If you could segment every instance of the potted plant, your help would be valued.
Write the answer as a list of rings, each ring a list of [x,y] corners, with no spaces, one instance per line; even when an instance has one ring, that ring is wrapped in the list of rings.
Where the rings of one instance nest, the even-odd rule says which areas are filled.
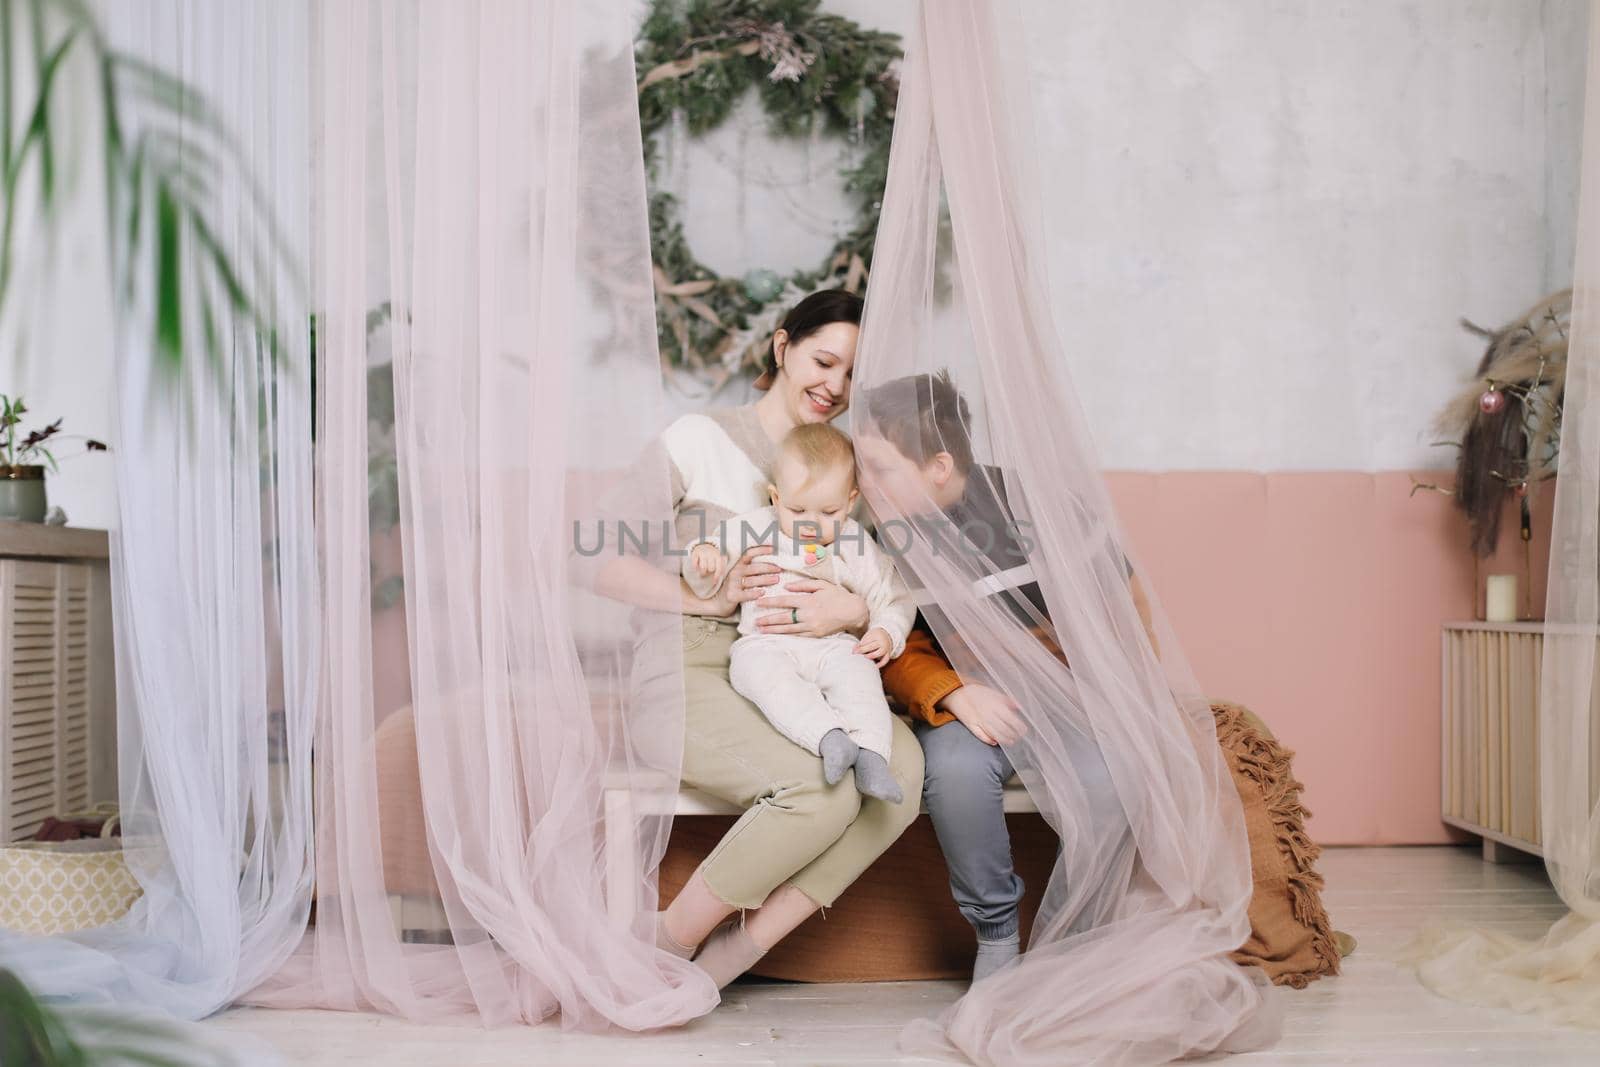
[[[52,471],[59,471],[53,449],[56,442],[75,439],[60,435],[61,419],[19,437],[22,418],[28,411],[23,399],[0,393],[0,519],[43,523],[47,507],[45,481],[46,466]],[[103,451],[107,446],[93,439],[81,438],[85,451]]]

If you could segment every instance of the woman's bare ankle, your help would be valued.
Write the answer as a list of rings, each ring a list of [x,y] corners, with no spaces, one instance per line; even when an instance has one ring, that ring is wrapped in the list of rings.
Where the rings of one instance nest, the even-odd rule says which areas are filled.
[[[699,946],[714,929],[736,910],[714,894],[701,875],[697,871],[660,915],[658,921],[663,932],[676,944],[692,948]]]
[[[746,913],[745,928],[750,937],[762,951],[769,950],[819,909],[820,905],[801,890],[787,882],[770,893],[759,909]]]

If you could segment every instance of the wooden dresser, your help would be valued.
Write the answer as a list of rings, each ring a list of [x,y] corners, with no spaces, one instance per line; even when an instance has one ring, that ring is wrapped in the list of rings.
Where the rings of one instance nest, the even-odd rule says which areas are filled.
[[[105,531],[0,520],[0,843],[29,838],[46,816],[82,810],[97,801],[116,799],[115,688],[112,642],[108,539]]]
[[[1446,823],[1482,836],[1485,858],[1499,863],[1541,855],[1539,691],[1545,628],[1542,622],[1455,622],[1443,626],[1441,815]]]

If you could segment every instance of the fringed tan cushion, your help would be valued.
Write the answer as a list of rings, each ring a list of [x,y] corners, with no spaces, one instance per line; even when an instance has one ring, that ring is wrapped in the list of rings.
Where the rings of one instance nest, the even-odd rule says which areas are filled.
[[[1340,949],[1320,897],[1324,882],[1313,866],[1321,850],[1306,835],[1304,822],[1309,813],[1299,802],[1302,784],[1294,779],[1291,766],[1292,752],[1282,747],[1259,719],[1242,706],[1225,703],[1212,704],[1219,742],[1226,756],[1243,804],[1252,861],[1254,891],[1248,911],[1252,929],[1250,938],[1231,957],[1240,964],[1260,966],[1275,983],[1300,988],[1319,977],[1339,973]]]

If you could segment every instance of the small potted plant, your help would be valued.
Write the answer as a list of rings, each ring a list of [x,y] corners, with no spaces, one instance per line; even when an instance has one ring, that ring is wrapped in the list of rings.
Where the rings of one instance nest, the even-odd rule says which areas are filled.
[[[22,398],[0,393],[0,519],[36,522],[45,521],[47,505],[45,485],[46,466],[52,471],[59,471],[53,449],[60,441],[83,440],[84,451],[103,451],[107,447],[98,440],[60,436],[61,419],[19,438],[21,420],[28,410]]]

